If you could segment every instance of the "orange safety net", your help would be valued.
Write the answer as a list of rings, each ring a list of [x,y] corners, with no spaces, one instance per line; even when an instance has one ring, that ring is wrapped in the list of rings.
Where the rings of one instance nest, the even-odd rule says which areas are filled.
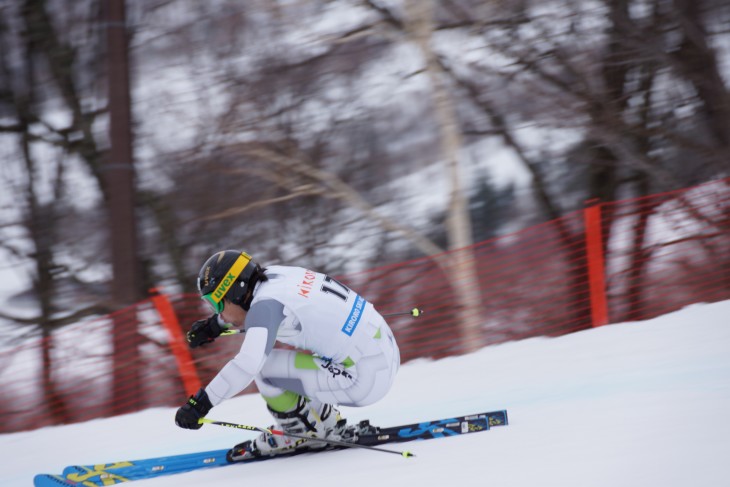
[[[437,358],[464,353],[486,345],[535,336],[556,336],[603,324],[648,319],[694,303],[730,299],[730,178],[678,191],[634,199],[599,204],[523,230],[439,255],[407,261],[337,278],[361,294],[383,314],[406,312],[415,307],[425,310],[423,317],[397,316],[388,319],[396,335],[404,362],[421,357]],[[180,405],[197,384],[206,384],[238,350],[243,336],[235,335],[190,352],[180,349],[180,341],[192,322],[209,313],[196,294],[167,295],[162,307],[154,297],[112,314],[89,319],[0,351],[0,384],[7,400],[0,402],[1,432],[16,431],[125,413],[150,407]],[[476,289],[477,303],[461,299]],[[465,326],[465,307],[469,307],[473,322]],[[454,266],[458,261],[462,267],[458,273]]]

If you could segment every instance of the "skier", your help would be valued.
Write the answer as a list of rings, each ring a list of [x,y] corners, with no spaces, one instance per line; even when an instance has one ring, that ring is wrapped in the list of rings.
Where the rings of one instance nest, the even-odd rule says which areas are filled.
[[[319,438],[341,440],[346,430],[346,423],[335,406],[365,406],[380,400],[390,389],[400,364],[399,350],[390,327],[370,302],[330,276],[299,267],[281,266],[260,267],[246,252],[227,250],[216,253],[205,262],[198,275],[198,288],[203,300],[211,306],[214,314],[206,319],[196,321],[186,336],[191,348],[211,343],[224,331],[235,325],[245,329],[245,337],[239,353],[229,361],[210,383],[195,394],[176,412],[175,423],[182,428],[200,429],[199,419],[207,415],[211,408],[234,396],[254,381],[280,429],[285,432]],[[252,442],[245,442],[233,459],[292,452],[296,450],[323,448],[327,443],[314,440],[303,440],[263,433]],[[273,349],[276,340],[313,354],[291,350]]]

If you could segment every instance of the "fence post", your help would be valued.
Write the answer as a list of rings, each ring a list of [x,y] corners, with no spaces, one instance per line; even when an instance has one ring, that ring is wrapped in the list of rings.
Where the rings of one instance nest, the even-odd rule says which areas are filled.
[[[587,201],[587,206],[584,210],[584,217],[589,287],[591,308],[592,326],[596,327],[608,324],[608,312],[605,281],[605,264],[602,231],[601,203],[596,200]]]
[[[181,330],[177,316],[167,296],[161,293],[155,288],[149,290],[152,294],[151,298],[164,326],[168,333],[171,350],[176,360],[180,376],[187,394],[192,395],[200,389],[201,385],[193,360]]]

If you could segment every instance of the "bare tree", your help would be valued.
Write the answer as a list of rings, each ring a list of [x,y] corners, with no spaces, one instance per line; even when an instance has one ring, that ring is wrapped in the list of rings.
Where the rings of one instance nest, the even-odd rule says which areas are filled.
[[[566,187],[562,180],[548,177],[555,172],[554,156],[562,157],[579,177],[581,199],[615,200],[618,195],[645,195],[653,191],[677,188],[722,173],[728,154],[723,135],[724,110],[728,106],[727,90],[718,72],[717,58],[709,40],[711,12],[720,10],[714,2],[633,2],[629,0],[608,0],[588,6],[570,2],[552,2],[553,10],[539,9],[542,13],[508,19],[485,30],[475,18],[465,24],[480,31],[490,47],[509,62],[501,68],[478,64],[465,67],[452,57],[449,72],[474,104],[482,108],[492,126],[532,173],[537,199],[549,219],[564,213],[566,200],[559,195]],[[549,156],[519,140],[519,124],[529,122],[559,130],[571,125],[584,134],[571,152]],[[648,259],[636,258],[631,273],[637,278],[627,296],[640,301],[641,276]],[[637,220],[633,255],[641,256],[650,213]],[[576,249],[577,237],[567,226],[558,229],[564,241]],[[604,242],[608,242],[613,215],[606,210]],[[490,86],[490,82],[502,88],[509,86],[510,97],[499,97]],[[695,106],[689,117],[677,119],[676,112],[687,106]],[[596,35],[591,18],[605,24],[601,35]],[[584,288],[576,274],[576,289]],[[688,174],[687,158],[694,161]],[[483,75],[479,83],[476,73]]]
[[[336,271],[357,242],[367,241],[376,252],[362,252],[363,266],[412,252],[435,256],[446,250],[428,239],[430,217],[402,219],[409,191],[408,176],[424,166],[443,164],[449,189],[444,196],[450,250],[471,244],[466,197],[471,182],[461,178],[463,153],[471,150],[485,167],[490,155],[477,152],[480,141],[498,139],[532,175],[533,198],[543,218],[555,219],[593,197],[603,201],[686,185],[722,173],[727,161],[727,87],[720,73],[724,53],[713,48],[723,32],[712,17],[722,18],[723,4],[717,1],[627,0],[520,2],[461,0],[410,2],[364,0],[346,4],[315,0],[282,5],[265,2],[164,0],[130,3],[139,94],[134,113],[142,163],[138,209],[145,222],[142,257],[148,263],[149,281],[190,290],[197,264],[213,247],[258,245],[267,259],[303,258]],[[45,102],[28,121],[29,133],[82,163],[102,202],[108,199],[100,165],[105,155],[106,99],[98,90],[104,79],[98,60],[100,5],[98,1],[28,0],[1,12],[13,26],[25,24],[44,83],[36,95]],[[455,252],[450,277],[466,286],[457,293],[464,313],[477,315],[478,287],[472,285],[468,252]],[[568,246],[580,247],[579,229],[557,222],[556,231]],[[571,142],[540,146],[526,134],[531,128]],[[17,83],[0,92],[4,113],[22,93]],[[78,261],[96,253],[108,258],[95,232]],[[339,22],[322,22],[337,7],[358,13]],[[10,138],[20,135],[23,126],[15,115],[3,128]],[[49,113],[58,106],[65,115],[63,123],[51,122]],[[12,26],[5,36],[23,38]],[[567,259],[580,262],[581,254]]]

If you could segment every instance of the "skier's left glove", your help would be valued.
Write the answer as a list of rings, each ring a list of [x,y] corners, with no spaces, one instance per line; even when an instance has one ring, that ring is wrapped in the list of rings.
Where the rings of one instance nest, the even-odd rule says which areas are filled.
[[[186,335],[186,339],[191,349],[213,342],[227,327],[219,325],[218,314],[215,314],[206,319],[196,321]]]
[[[195,395],[190,397],[184,405],[178,409],[175,418],[176,425],[182,428],[189,429],[199,429],[203,426],[197,421],[206,415],[213,407],[205,391],[202,387]]]

